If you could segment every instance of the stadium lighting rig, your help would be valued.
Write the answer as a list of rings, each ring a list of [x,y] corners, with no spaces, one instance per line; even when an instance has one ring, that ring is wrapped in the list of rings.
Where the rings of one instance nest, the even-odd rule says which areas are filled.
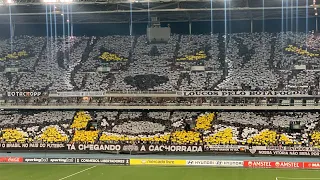
[[[48,4],[68,4],[73,2],[73,0],[43,0],[43,3]]]
[[[312,4],[314,8],[315,17],[316,16],[318,16],[317,5],[317,0],[313,0],[313,4]]]
[[[0,6],[3,5],[11,5],[15,4],[14,0],[0,0]]]

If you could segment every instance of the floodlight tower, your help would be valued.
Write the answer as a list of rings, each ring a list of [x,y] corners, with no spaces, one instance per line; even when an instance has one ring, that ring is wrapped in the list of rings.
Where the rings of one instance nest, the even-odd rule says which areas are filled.
[[[313,4],[312,5],[314,9],[315,20],[316,22],[315,21],[316,25],[316,32],[318,32],[318,15],[317,4],[317,0],[313,0]]]

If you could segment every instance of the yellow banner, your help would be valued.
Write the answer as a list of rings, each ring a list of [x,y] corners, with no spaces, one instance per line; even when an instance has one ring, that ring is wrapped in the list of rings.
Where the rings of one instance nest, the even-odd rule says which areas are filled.
[[[163,159],[130,159],[130,165],[155,165],[172,166],[185,166],[186,164],[186,160],[179,160]]]

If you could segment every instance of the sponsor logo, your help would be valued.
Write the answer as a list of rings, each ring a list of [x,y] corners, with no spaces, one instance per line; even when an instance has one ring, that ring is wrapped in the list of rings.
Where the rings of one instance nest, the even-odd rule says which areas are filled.
[[[244,167],[259,168],[303,168],[304,166],[303,162],[287,162],[269,161],[244,161]]]
[[[309,169],[320,169],[320,162],[304,162],[304,168]]]
[[[222,161],[212,160],[187,160],[187,165],[196,166],[209,166],[226,167],[243,167],[243,161],[226,161],[220,160]]]
[[[0,163],[19,163],[23,162],[23,158],[21,157],[0,157]]]
[[[49,162],[49,158],[24,158],[24,162],[31,163],[48,163]]]
[[[76,159],[76,162],[79,163],[98,163],[112,165],[128,165],[129,163],[129,161],[125,159],[107,159],[91,158],[80,158]]]
[[[50,163],[74,163],[75,161],[75,159],[73,158],[49,158],[48,161]]]
[[[186,160],[177,160],[161,159],[130,159],[130,165],[156,165],[173,166],[184,166],[188,163],[187,162]]]

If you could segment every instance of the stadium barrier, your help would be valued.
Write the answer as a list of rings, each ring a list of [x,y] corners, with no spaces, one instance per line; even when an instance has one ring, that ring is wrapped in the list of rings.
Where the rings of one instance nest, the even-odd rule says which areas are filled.
[[[24,150],[28,151],[32,150],[49,151],[59,151],[100,152],[110,153],[119,152],[125,152],[144,153],[142,154],[151,153],[171,152],[174,153],[194,153],[211,152],[224,154],[251,155],[263,156],[267,155],[280,156],[305,156],[320,157],[320,148],[304,147],[289,147],[267,146],[253,146],[251,147],[243,145],[203,145],[205,146],[197,145],[174,145],[168,144],[156,145],[134,144],[79,144],[57,143],[0,143],[0,151],[4,150],[7,151]]]
[[[164,159],[130,159],[130,165],[152,165],[169,166],[186,166],[186,160],[180,160]]]
[[[0,157],[0,163],[20,163],[57,164],[95,164],[118,165],[137,165],[174,166],[199,166],[222,167],[229,167],[242,168],[240,167],[249,168],[273,168],[296,169],[320,169],[320,162],[302,162],[268,161],[241,161],[219,160],[186,160],[164,159],[118,159],[96,158],[45,158],[33,157],[29,158],[19,157]]]
[[[0,163],[22,163],[49,164],[98,164],[117,165],[129,165],[130,162],[129,159],[114,159],[96,158],[49,158],[43,157],[45,158],[37,157],[25,157],[27,158],[19,157],[0,157]]]

